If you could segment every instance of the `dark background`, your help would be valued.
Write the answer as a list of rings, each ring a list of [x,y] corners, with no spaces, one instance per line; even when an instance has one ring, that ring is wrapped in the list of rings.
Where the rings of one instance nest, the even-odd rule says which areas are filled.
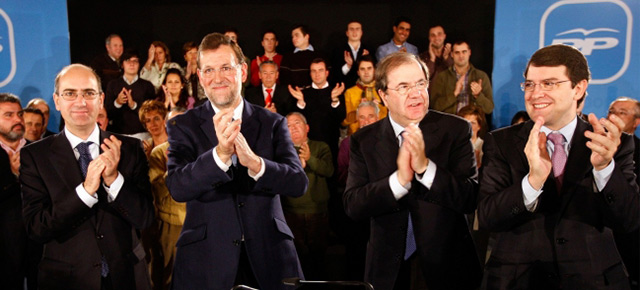
[[[292,24],[300,23],[305,24],[310,28],[310,41],[317,51],[329,54],[346,40],[345,32],[347,23],[353,19],[361,22],[364,30],[363,41],[375,50],[378,45],[391,41],[393,21],[399,16],[409,16],[412,21],[411,33],[408,42],[418,46],[420,53],[428,47],[428,28],[435,25],[442,25],[447,35],[447,42],[467,41],[472,49],[471,61],[475,66],[491,75],[493,56],[493,40],[495,0],[460,0],[415,2],[411,1],[247,1],[210,1],[198,0],[176,1],[103,1],[68,0],[71,61],[88,64],[95,55],[105,52],[104,41],[107,35],[117,32],[123,39],[125,48],[136,48],[145,61],[150,43],[155,40],[161,40],[169,46],[172,61],[184,65],[182,46],[186,41],[194,41],[198,44],[204,35],[213,32],[221,32],[228,27],[237,28],[239,35],[239,43],[247,57],[252,58],[263,53],[260,43],[263,30],[272,29],[277,33],[279,44],[277,51],[282,54],[293,51],[290,34]]]

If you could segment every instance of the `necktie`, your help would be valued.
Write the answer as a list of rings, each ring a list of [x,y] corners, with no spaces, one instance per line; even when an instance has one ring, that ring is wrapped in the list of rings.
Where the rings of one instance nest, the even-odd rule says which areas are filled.
[[[268,88],[265,90],[267,93],[267,95],[265,99],[265,105],[269,105],[272,101],[272,96],[271,92],[274,90],[270,88]]]
[[[405,247],[405,251],[404,260],[408,260],[410,257],[416,250],[417,249],[415,239],[412,221],[411,217],[411,213],[409,212],[408,214],[407,231]],[[405,132],[403,130],[399,135],[398,137],[399,141],[399,145],[401,146],[403,142],[403,138],[402,134]]]
[[[86,176],[88,166],[92,159],[91,155],[89,151],[89,146],[94,142],[82,142],[77,145],[76,148],[79,154],[79,156],[78,161],[84,178]]]
[[[565,139],[563,135],[559,133],[550,133],[547,137],[554,145],[554,150],[551,157],[552,167],[554,176],[556,179],[559,190],[562,184],[564,172],[565,167],[567,159],[567,155],[564,146]]]

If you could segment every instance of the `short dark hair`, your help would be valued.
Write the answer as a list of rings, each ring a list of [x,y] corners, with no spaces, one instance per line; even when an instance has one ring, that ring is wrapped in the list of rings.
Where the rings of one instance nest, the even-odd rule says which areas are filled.
[[[125,50],[120,59],[120,64],[123,68],[124,64],[124,61],[128,60],[135,57],[139,59],[140,59],[140,55],[138,53],[135,49],[130,48],[130,49]]]
[[[198,48],[194,41],[189,41],[184,44],[182,48],[183,52],[183,55],[187,53],[191,50],[195,48],[196,49]]]
[[[472,105],[468,105],[463,107],[458,111],[457,115],[464,118],[464,116],[471,115],[476,116],[476,118],[480,127],[480,131],[478,132],[478,136],[480,137],[484,136],[484,134],[487,130],[487,126],[485,114],[482,109],[478,106]]]
[[[327,68],[327,64],[325,60],[323,58],[319,58],[319,57],[314,59],[311,61],[311,65],[312,64],[324,63],[325,64],[325,68]]]
[[[304,35],[308,35],[309,34],[309,30],[307,26],[303,24],[297,24],[292,27],[291,31],[298,29],[300,29],[302,34]]]
[[[424,74],[426,80],[429,80],[429,74],[428,69],[426,65],[420,58],[413,54],[405,52],[395,52],[385,57],[378,63],[377,68],[375,72],[376,90],[379,91],[386,91],[387,89],[388,82],[387,78],[388,72],[404,64],[417,63],[420,67]]]
[[[355,67],[357,71],[360,67],[360,64],[363,62],[370,62],[372,63],[374,68],[376,67],[376,64],[372,56],[373,55],[367,54],[369,55],[364,55],[362,56],[358,59]]]
[[[273,34],[277,42],[278,37],[277,39],[277,35],[274,30],[270,29],[267,30],[263,32],[265,33],[262,34],[262,38],[264,38],[265,35],[269,33]]]
[[[395,19],[394,24],[393,26],[397,27],[401,22],[405,22],[411,25],[411,19],[408,17],[404,16],[400,16]]]
[[[271,60],[266,60],[268,61],[264,61],[259,65],[259,69],[260,73],[262,71],[262,67],[265,65],[274,65],[277,71],[278,69],[279,71],[279,67],[277,63]]]
[[[45,116],[44,118],[44,113],[40,110],[33,107],[28,107],[23,109],[23,113],[31,113],[35,114],[40,115],[44,124]]]
[[[353,23],[357,23],[361,25],[362,27],[362,25],[361,21],[353,19],[348,22],[347,23],[347,28],[349,24]]]
[[[530,120],[530,116],[528,115],[527,111],[523,110],[516,112],[512,118],[510,125],[515,125],[518,120],[523,119],[526,123],[526,121]]]
[[[583,54],[577,48],[564,44],[554,44],[541,48],[534,53],[527,64],[524,74],[525,79],[526,79],[530,66],[543,67],[566,66],[566,73],[571,82],[572,88],[576,86],[580,81],[584,80],[589,81],[591,76],[587,60]],[[584,101],[586,94],[586,90],[585,93],[580,100],[577,101],[578,106]]]
[[[469,43],[463,40],[460,41],[454,42],[452,45],[452,49],[454,45],[455,46],[458,46],[464,44],[466,44],[470,50],[470,45],[468,44]]]
[[[15,103],[21,106],[22,108],[21,103],[19,97],[11,93],[5,92],[7,93],[0,93],[0,103]]]
[[[200,44],[198,48],[198,54],[197,59],[198,67],[200,67],[200,60],[202,52],[208,50],[214,50],[218,49],[222,45],[226,45],[231,47],[234,52],[238,64],[242,64],[245,63],[245,58],[241,48],[233,41],[228,37],[223,34],[219,33],[212,33],[205,36]]]

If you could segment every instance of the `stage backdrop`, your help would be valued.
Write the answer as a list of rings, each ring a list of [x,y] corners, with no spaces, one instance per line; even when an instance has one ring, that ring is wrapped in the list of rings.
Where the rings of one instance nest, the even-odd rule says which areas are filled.
[[[30,99],[41,97],[50,104],[50,117],[48,128],[54,132],[58,132],[59,120],[59,114],[55,109],[52,98],[55,75],[63,67],[70,63],[69,44],[69,38],[66,0],[2,0],[0,4],[0,92],[10,92],[20,97],[24,107]]]
[[[572,45],[581,50],[589,62],[592,78],[588,88],[588,95],[583,113],[593,112],[599,117],[606,116],[610,102],[621,96],[628,96],[640,100],[640,11],[640,1],[634,0],[587,0],[555,1],[545,0],[527,1],[497,0],[496,5],[494,47],[493,85],[495,106],[493,118],[496,127],[508,126],[512,117],[518,110],[524,110],[524,94],[518,85],[524,80],[523,73],[529,58],[537,49],[550,44],[561,43]]]

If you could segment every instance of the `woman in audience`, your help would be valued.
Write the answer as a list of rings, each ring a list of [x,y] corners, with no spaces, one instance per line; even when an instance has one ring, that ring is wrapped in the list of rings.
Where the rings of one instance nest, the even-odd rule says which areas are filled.
[[[168,139],[166,128],[165,120],[167,112],[167,108],[162,104],[164,103],[154,100],[147,100],[142,105],[139,111],[139,117],[141,122],[150,134],[151,138],[143,141],[144,150],[148,157],[154,147],[167,141]]]
[[[167,110],[177,106],[189,109],[193,108],[195,101],[188,93],[186,85],[186,80],[178,69],[172,68],[167,70],[166,75],[162,83],[162,88],[159,92],[156,100],[162,102]]]
[[[171,68],[181,69],[179,64],[172,62],[171,61],[169,50],[165,43],[159,41],[153,41],[148,51],[148,58],[144,66],[140,72],[140,78],[147,80],[153,84],[157,93],[167,72]]]
[[[482,152],[483,139],[479,137],[482,136],[485,130],[486,126],[485,115],[481,108],[473,105],[462,107],[457,114],[471,123],[472,133],[471,139],[473,146],[477,163],[477,167],[480,168],[481,166],[483,153]]]

